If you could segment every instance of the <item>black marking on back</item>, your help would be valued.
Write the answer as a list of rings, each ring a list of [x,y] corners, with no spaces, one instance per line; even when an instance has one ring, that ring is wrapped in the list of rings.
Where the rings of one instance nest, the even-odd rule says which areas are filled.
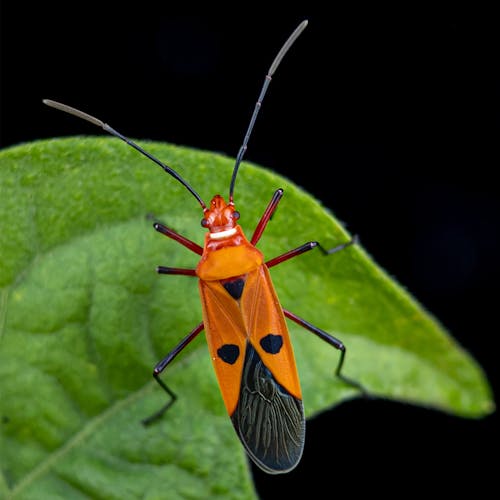
[[[236,300],[239,300],[241,297],[245,283],[245,280],[241,278],[236,279],[231,281],[226,281],[222,283],[227,292]]]
[[[260,342],[261,347],[269,354],[276,354],[280,351],[283,344],[283,337],[280,335],[271,334],[271,333],[261,339]]]
[[[229,364],[234,364],[238,358],[240,353],[239,347],[234,344],[225,344],[217,350],[217,355],[225,362]]]
[[[305,438],[305,421],[302,401],[292,395],[282,386],[278,383],[271,372],[265,365],[257,352],[250,343],[247,343],[246,353],[242,375],[240,394],[238,404],[231,417],[232,422],[239,436],[249,455],[256,464],[268,473],[275,474],[289,471],[296,466],[302,455]]]

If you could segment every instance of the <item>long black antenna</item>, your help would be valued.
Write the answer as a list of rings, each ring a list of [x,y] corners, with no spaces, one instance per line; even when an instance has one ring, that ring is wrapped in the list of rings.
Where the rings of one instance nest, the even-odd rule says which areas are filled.
[[[247,145],[263,100],[274,73],[285,55],[295,41],[308,24],[308,20],[304,20],[294,31],[287,40],[282,47],[272,63],[266,76],[259,96],[254,109],[242,146],[240,147],[234,168],[231,180],[229,192],[229,202],[233,204],[233,196],[236,178],[240,164],[247,149]]]
[[[119,138],[161,167],[165,171],[181,183],[197,200],[203,209],[206,210],[206,205],[196,191],[175,171],[138,145],[102,121],[88,114],[70,106],[44,98],[43,103],[56,109],[66,112],[100,127],[107,132]]]

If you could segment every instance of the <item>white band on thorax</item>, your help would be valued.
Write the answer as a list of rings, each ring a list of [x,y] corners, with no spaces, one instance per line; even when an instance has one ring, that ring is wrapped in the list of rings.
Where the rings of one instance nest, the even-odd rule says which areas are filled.
[[[232,228],[227,230],[218,232],[210,233],[209,232],[209,237],[212,239],[216,239],[216,240],[225,238],[233,235],[237,232],[236,228]]]

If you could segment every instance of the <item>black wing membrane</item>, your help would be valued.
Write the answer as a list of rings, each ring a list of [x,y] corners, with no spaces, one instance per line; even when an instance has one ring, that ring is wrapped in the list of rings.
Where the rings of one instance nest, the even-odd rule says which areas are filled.
[[[302,401],[292,395],[276,381],[270,370],[266,367],[251,343],[247,343],[246,354],[243,368],[240,393],[238,404],[231,418],[233,424],[242,442],[253,461],[261,468],[268,473],[275,474],[288,472],[295,467],[300,460],[303,451],[305,438],[305,419]]]

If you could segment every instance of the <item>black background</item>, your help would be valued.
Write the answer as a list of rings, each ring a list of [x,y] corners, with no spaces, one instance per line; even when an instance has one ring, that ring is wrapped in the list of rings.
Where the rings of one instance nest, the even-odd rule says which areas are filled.
[[[499,165],[498,67],[498,27],[489,22],[492,13],[442,11],[350,11],[333,6],[330,11],[292,9],[271,15],[258,9],[210,16],[180,15],[144,2],[128,11],[125,5],[109,13],[87,4],[72,4],[63,9],[3,6],[2,19],[0,147],[46,137],[100,132],[96,128],[42,106],[41,98],[60,100],[98,116],[128,136],[166,141],[236,155],[267,68],[282,43],[301,20],[308,17],[310,24],[275,75],[250,142],[247,158],[284,174],[320,199],[360,240],[376,261],[418,298],[480,362],[497,392],[498,382],[497,319],[499,272],[499,202],[496,177]],[[498,459],[497,415],[477,421],[456,418],[438,412],[391,402],[354,400],[309,421],[305,456],[297,469],[286,476],[270,477],[254,469],[258,490],[262,498],[296,493],[306,487],[334,495],[372,492],[393,496],[422,492],[492,491],[492,460]]]

